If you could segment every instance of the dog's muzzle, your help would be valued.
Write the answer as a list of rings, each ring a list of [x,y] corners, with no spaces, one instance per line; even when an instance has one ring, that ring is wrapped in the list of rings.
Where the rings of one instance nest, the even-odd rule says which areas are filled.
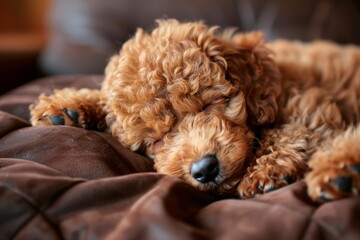
[[[219,162],[215,155],[206,155],[192,164],[190,172],[191,176],[199,182],[204,183],[215,182],[216,177],[219,175]]]

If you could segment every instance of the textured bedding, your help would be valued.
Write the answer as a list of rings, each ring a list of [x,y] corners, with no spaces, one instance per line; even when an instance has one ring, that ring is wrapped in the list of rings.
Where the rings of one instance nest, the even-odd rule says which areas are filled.
[[[346,199],[319,205],[312,202],[307,196],[305,183],[301,181],[283,188],[249,200],[223,198],[200,192],[175,177],[157,174],[153,169],[153,161],[120,146],[109,134],[62,126],[48,127],[31,127],[28,121],[29,117],[28,105],[42,92],[51,92],[53,88],[76,87],[100,88],[102,76],[59,76],[36,81],[0,97],[0,239],[360,239],[360,198]]]

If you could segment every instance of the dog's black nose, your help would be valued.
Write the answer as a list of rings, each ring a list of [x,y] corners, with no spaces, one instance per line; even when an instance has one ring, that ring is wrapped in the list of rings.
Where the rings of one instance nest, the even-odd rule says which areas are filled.
[[[193,178],[202,183],[206,183],[214,181],[216,177],[219,173],[219,163],[217,158],[213,155],[208,155],[203,157],[197,161],[191,166],[191,170],[190,172]]]

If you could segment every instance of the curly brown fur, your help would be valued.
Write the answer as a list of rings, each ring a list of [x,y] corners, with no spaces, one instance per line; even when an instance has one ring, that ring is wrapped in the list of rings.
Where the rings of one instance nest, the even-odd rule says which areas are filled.
[[[359,100],[360,88],[360,50],[352,45],[343,47],[327,42],[315,42],[307,44],[298,42],[278,41],[265,43],[260,32],[244,34],[215,34],[217,27],[209,28],[201,23],[180,23],[175,20],[158,21],[159,26],[149,34],[139,29],[133,38],[124,44],[120,52],[111,59],[106,69],[106,76],[101,91],[87,93],[95,98],[86,98],[79,92],[88,90],[62,90],[49,97],[41,96],[38,102],[31,106],[32,125],[54,125],[52,116],[63,116],[65,125],[84,127],[69,120],[69,113],[78,113],[77,121],[96,123],[106,118],[109,129],[121,144],[135,151],[144,151],[155,159],[155,166],[158,172],[173,175],[183,179],[200,190],[221,193],[237,193],[243,198],[248,198],[286,185],[302,178],[310,170],[306,177],[310,196],[318,202],[358,195],[360,188],[360,151],[356,147],[360,139],[360,104]],[[197,163],[206,161],[206,178],[194,173],[205,166]]]

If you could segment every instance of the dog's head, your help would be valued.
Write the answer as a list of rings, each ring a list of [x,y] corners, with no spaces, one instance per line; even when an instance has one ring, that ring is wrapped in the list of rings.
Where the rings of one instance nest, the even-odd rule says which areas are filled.
[[[216,28],[207,28],[203,23],[180,23],[175,20],[158,21],[159,26],[149,34],[139,29],[134,37],[124,44],[120,54],[113,57],[106,70],[106,78],[103,89],[109,111],[108,121],[113,133],[123,145],[135,151],[146,151],[148,155],[154,157],[157,171],[180,177],[199,189],[223,192],[233,188],[239,180],[246,160],[252,153],[253,134],[250,127],[272,123],[275,119],[277,111],[276,98],[280,92],[279,73],[275,64],[269,56],[269,52],[265,47],[260,33],[253,33],[242,35],[225,34],[215,35]]]

